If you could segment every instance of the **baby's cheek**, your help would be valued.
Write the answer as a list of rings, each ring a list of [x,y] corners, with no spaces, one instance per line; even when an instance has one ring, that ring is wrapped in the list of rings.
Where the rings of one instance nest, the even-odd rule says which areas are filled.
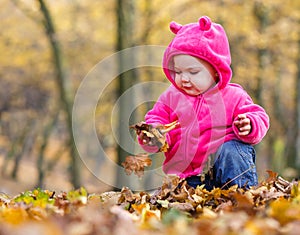
[[[178,79],[175,75],[175,79],[174,80],[176,85],[179,86],[180,86],[180,79]]]

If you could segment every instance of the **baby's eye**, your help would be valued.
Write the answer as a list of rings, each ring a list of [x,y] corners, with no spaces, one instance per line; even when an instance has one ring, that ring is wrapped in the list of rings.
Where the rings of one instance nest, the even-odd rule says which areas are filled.
[[[175,70],[176,75],[177,74],[181,74],[181,71],[177,71]]]
[[[195,75],[199,73],[199,71],[190,71],[191,76],[192,75]]]

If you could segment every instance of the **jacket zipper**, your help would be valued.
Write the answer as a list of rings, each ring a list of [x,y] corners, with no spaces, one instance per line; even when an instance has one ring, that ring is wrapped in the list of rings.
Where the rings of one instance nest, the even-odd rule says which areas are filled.
[[[189,153],[188,148],[189,143],[188,145],[189,138],[187,137],[190,136],[190,132],[191,133],[193,128],[198,121],[198,113],[202,105],[203,101],[203,96],[202,94],[200,95],[196,98],[197,100],[196,99],[196,103],[194,110],[194,111],[196,115],[195,119],[193,120],[192,124],[188,130],[186,134],[185,143],[185,153]],[[186,160],[192,160],[188,158],[187,154],[186,154],[185,159]],[[198,128],[199,126],[200,125],[195,126]],[[194,171],[194,168],[193,169]]]

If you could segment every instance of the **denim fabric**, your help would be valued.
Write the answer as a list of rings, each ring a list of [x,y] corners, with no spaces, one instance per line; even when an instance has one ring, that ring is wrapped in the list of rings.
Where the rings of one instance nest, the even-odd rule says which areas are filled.
[[[213,189],[213,187],[227,188],[236,184],[240,187],[250,188],[248,187],[258,185],[258,180],[256,171],[255,162],[256,154],[254,148],[250,145],[236,140],[232,140],[223,144],[219,149],[216,154],[216,159],[214,163],[213,168],[212,175],[205,174],[205,179],[201,182],[201,177],[197,176],[192,176],[187,178],[187,183],[191,186],[195,188],[199,185],[205,184],[205,188],[209,190]]]

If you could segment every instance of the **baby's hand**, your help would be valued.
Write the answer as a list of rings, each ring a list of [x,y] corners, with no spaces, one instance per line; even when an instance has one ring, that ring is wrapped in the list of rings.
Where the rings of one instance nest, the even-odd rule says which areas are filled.
[[[140,139],[141,140],[143,145],[155,146],[155,141],[154,136],[150,136],[143,132],[139,132],[141,133],[138,135]]]
[[[239,133],[237,133],[241,136],[245,136],[248,135],[251,131],[251,122],[249,118],[247,118],[246,114],[239,114],[238,116],[238,120],[236,121],[234,121],[234,125],[239,129]]]

